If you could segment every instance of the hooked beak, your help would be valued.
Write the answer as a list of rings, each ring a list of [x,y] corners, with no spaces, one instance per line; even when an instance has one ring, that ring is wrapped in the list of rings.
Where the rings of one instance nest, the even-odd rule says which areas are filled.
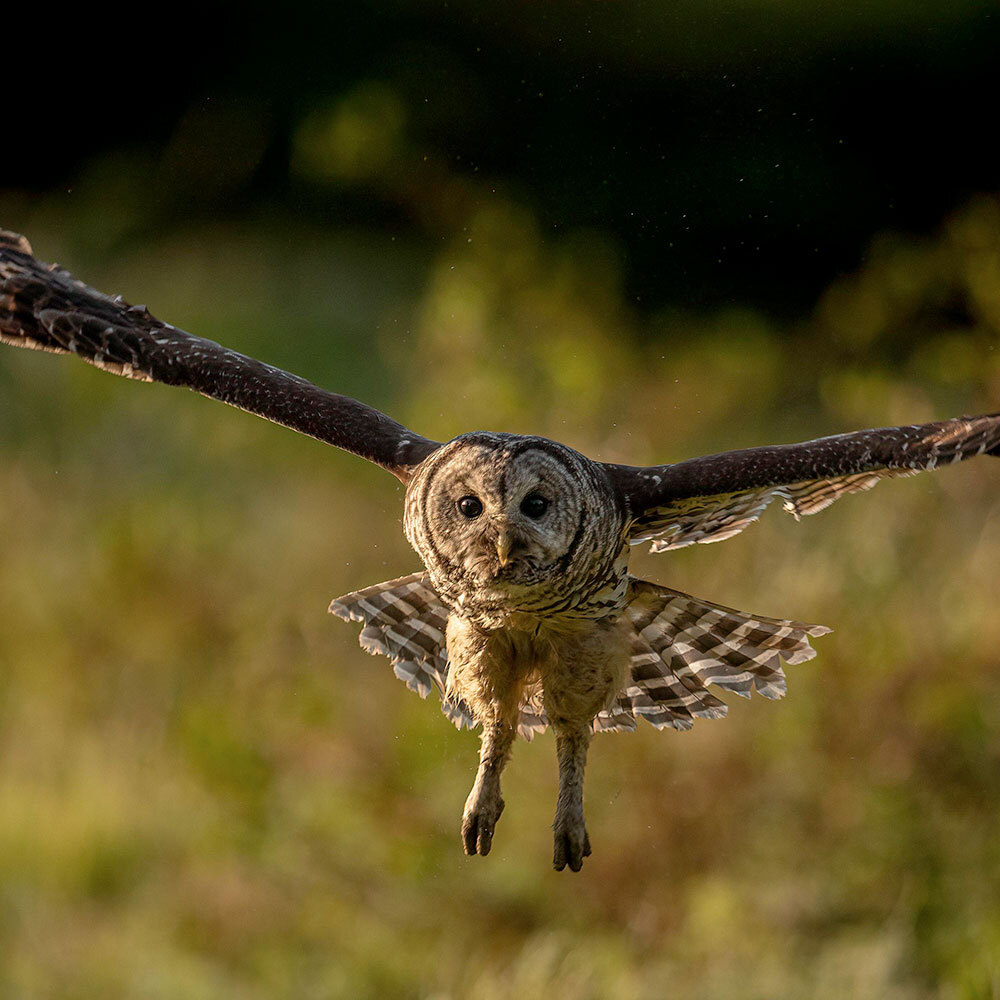
[[[496,540],[496,549],[499,562],[501,567],[506,567],[510,560],[510,554],[512,546],[512,540],[507,532],[501,530]]]

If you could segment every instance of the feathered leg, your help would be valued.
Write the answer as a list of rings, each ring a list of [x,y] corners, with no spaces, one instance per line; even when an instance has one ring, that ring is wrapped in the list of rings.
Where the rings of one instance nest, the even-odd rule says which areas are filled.
[[[462,823],[462,837],[466,855],[486,855],[490,852],[495,827],[504,809],[500,780],[502,771],[510,757],[512,744],[516,734],[515,730],[501,720],[484,724],[480,752],[480,763],[476,779],[465,805]]]
[[[586,757],[595,716],[609,705],[624,683],[629,661],[628,640],[633,625],[623,616],[614,616],[590,624],[586,629],[578,629],[551,636],[554,658],[543,667],[544,708],[555,731],[559,769],[559,790],[554,824],[554,868],[562,871],[568,864],[572,871],[580,871],[584,859],[591,853],[583,812],[583,785]]]
[[[516,732],[525,679],[531,665],[519,653],[517,643],[503,631],[485,631],[468,620],[452,615],[447,623],[447,642],[449,657],[447,696],[468,706],[477,722],[483,726],[478,774],[464,809],[462,824],[462,839],[466,853],[485,855],[490,852],[495,826],[504,808],[500,784],[502,771],[509,759]]]
[[[553,723],[556,732],[557,754],[559,769],[559,791],[553,828],[554,834],[553,867],[561,872],[567,865],[575,872],[581,870],[583,859],[592,853],[584,819],[583,804],[583,784],[586,759],[591,733],[589,725]]]

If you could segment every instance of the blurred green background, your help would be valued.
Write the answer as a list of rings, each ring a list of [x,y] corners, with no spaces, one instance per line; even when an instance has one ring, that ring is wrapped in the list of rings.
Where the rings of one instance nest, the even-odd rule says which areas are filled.
[[[983,460],[879,488],[798,525],[776,512],[725,545],[634,558],[635,573],[724,604],[833,626],[815,661],[791,669],[785,702],[736,701],[727,721],[594,739],[586,793],[593,856],[578,877],[549,869],[556,770],[551,736],[518,746],[504,785],[508,805],[489,859],[464,858],[457,831],[478,745],[356,647],[356,630],[325,614],[331,597],[418,568],[399,530],[402,492],[391,478],[355,459],[192,394],[115,379],[70,360],[3,348],[0,352],[0,996],[14,998],[420,997],[973,998],[1000,997],[1000,465]],[[547,434],[604,460],[636,463],[1000,408],[1000,174],[993,146],[998,11],[992,2],[710,3],[397,3],[173,6],[147,31],[89,7],[44,27],[45,45],[14,46],[0,182],[0,225],[28,234],[38,254],[174,323],[377,405],[433,438],[482,427]]]

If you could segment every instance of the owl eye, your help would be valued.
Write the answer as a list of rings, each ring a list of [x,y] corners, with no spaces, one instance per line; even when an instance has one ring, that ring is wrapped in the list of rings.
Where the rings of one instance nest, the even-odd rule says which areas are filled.
[[[470,495],[466,495],[458,500],[457,505],[459,511],[466,519],[473,519],[477,517],[482,513],[483,507],[482,503],[477,497]]]
[[[545,513],[549,505],[549,500],[537,492],[533,492],[524,497],[520,505],[521,512],[532,519],[538,519]]]

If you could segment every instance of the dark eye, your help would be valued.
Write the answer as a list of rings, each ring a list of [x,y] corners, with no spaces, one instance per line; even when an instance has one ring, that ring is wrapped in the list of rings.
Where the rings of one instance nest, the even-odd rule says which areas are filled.
[[[483,507],[481,502],[476,496],[468,495],[458,499],[457,505],[459,512],[468,519],[473,519],[477,517],[482,513]]]
[[[545,513],[549,505],[548,499],[537,492],[534,492],[527,495],[522,501],[520,505],[521,512],[532,519],[538,519]]]

